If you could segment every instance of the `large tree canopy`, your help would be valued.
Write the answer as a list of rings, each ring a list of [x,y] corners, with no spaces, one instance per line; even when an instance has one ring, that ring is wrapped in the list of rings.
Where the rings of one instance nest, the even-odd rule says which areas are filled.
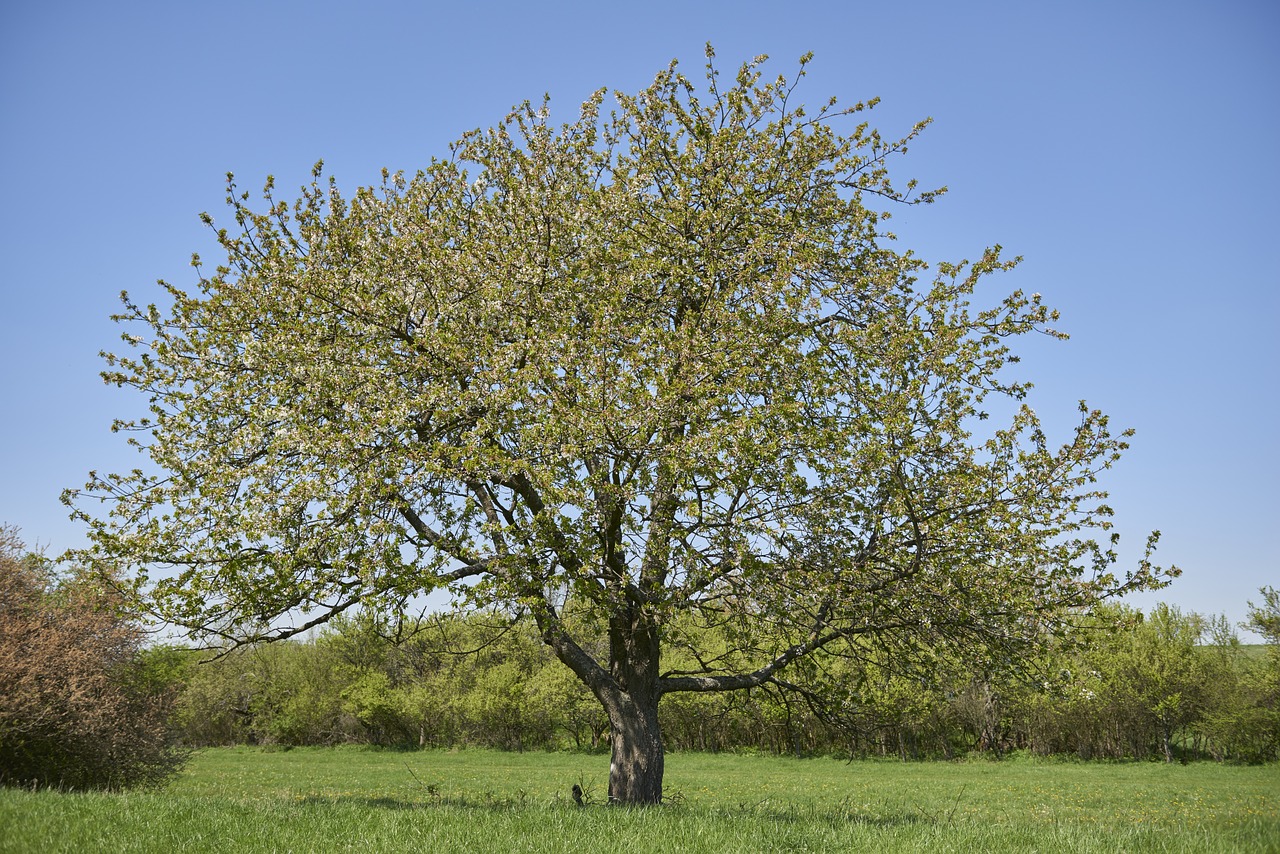
[[[241,640],[285,637],[356,605],[395,609],[422,592],[447,587],[467,600],[531,613],[544,640],[603,703],[612,724],[611,798],[634,803],[661,799],[662,748],[655,710],[663,693],[743,689],[779,679],[788,665],[826,647],[856,643],[902,651],[951,645],[1005,658],[1026,654],[1061,623],[1103,598],[1162,580],[1149,562],[1117,579],[1111,547],[1091,539],[1110,516],[1094,478],[1126,447],[1101,414],[1081,404],[1079,426],[1061,447],[1050,443],[1023,398],[1029,385],[1008,376],[1011,337],[1048,329],[1056,314],[1020,290],[980,308],[969,302],[982,278],[1015,265],[992,247],[975,262],[929,264],[895,247],[879,208],[937,197],[891,181],[887,165],[925,125],[894,141],[857,119],[876,102],[808,111],[794,101],[795,81],[763,79],[759,60],[744,65],[727,87],[710,62],[704,89],[670,67],[603,117],[601,89],[572,124],[553,126],[546,105],[519,107],[494,129],[471,131],[416,176],[384,173],[381,185],[345,195],[319,175],[293,204],[277,200],[269,179],[260,208],[227,180],[235,227],[216,231],[227,260],[189,292],[162,281],[172,307],[141,306],[124,296],[135,356],[108,355],[107,381],[149,394],[151,417],[122,424],[152,461],[144,471],[98,477],[69,498],[89,523],[92,546],[81,558],[129,568],[159,615],[185,627]],[[687,650],[687,624],[717,624],[737,646],[726,651]],[[1007,426],[983,432],[991,405],[1009,414]],[[101,519],[82,509],[90,496],[111,504]],[[664,649],[697,666],[663,670]],[[569,630],[594,623],[598,646]]]

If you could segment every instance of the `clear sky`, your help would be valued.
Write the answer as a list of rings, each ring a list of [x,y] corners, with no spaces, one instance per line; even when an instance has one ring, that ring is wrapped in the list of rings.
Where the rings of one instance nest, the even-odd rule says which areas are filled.
[[[888,134],[930,115],[936,121],[897,169],[951,191],[939,204],[899,217],[901,244],[933,259],[975,257],[992,242],[1026,258],[1024,267],[988,285],[991,300],[1016,287],[1041,293],[1062,312],[1067,343],[1032,342],[1023,349],[1025,374],[1038,383],[1031,402],[1063,440],[1080,397],[1111,414],[1113,427],[1139,431],[1129,455],[1107,476],[1128,565],[1136,561],[1148,530],[1163,530],[1159,559],[1186,570],[1170,589],[1133,600],[1143,608],[1158,600],[1239,620],[1262,584],[1280,585],[1280,453],[1277,448],[1280,293],[1280,6],[1270,0],[1033,3],[875,2],[492,3],[478,2],[45,2],[0,4],[0,441],[0,521],[20,526],[27,540],[57,552],[85,541],[57,497],[93,470],[132,468],[136,459],[109,430],[110,419],[139,411],[140,396],[101,384],[99,350],[114,348],[121,330],[108,319],[123,288],[144,300],[159,297],[154,280],[191,284],[190,253],[217,254],[197,214],[222,215],[223,174],[233,170],[247,189],[271,172],[284,190],[301,184],[319,157],[346,188],[375,181],[381,166],[414,171],[466,129],[493,124],[516,102],[548,93],[564,119],[597,86],[635,92],[674,57],[694,76],[710,40],[727,72],[757,53],[772,56],[771,70],[792,72],[801,53],[815,51],[804,101],[884,99],[871,118]]]

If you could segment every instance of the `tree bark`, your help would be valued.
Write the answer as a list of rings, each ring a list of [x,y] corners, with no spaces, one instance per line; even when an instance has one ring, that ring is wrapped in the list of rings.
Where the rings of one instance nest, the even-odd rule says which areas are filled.
[[[610,803],[632,805],[659,804],[663,798],[664,748],[658,720],[656,696],[636,698],[624,693],[608,706],[610,725],[611,759],[608,795]]]
[[[613,613],[610,620],[610,652],[613,687],[599,695],[610,720],[611,760],[609,790],[610,803],[633,805],[657,804],[661,802],[664,765],[664,746],[658,720],[660,643],[656,626],[633,602]]]
[[[544,641],[592,692],[608,717],[611,758],[608,798],[610,803],[637,805],[661,803],[664,766],[664,747],[658,719],[658,705],[662,692],[659,676],[660,641],[656,626],[633,603],[617,608],[609,621],[610,667],[606,670],[569,637],[549,601],[533,599],[532,612]],[[593,725],[593,745],[601,734]]]

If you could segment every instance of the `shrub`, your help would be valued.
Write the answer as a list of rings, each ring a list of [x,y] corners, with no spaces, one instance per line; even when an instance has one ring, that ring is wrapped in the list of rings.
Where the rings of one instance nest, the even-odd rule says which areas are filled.
[[[139,656],[144,635],[110,587],[76,572],[59,578],[43,558],[26,554],[14,528],[0,528],[0,686],[0,784],[74,789],[115,788],[159,782],[179,768],[185,755],[172,744],[168,722],[173,692],[153,693]]]

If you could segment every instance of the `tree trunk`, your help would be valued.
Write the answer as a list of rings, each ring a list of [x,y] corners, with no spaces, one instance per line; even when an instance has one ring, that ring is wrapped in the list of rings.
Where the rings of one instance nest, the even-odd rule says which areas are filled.
[[[633,805],[661,803],[664,766],[664,747],[658,721],[656,696],[647,702],[637,700],[629,695],[624,695],[608,708],[610,723],[611,760],[608,795],[610,803]]]
[[[608,718],[611,759],[608,795],[610,804],[648,805],[661,803],[664,766],[664,747],[658,719],[658,704],[662,693],[659,679],[660,641],[657,626],[631,601],[616,608],[609,618],[610,666],[608,672],[567,636],[549,602],[532,609],[544,640],[564,663],[572,669],[600,702]]]
[[[664,765],[664,748],[658,718],[660,644],[656,627],[633,603],[613,613],[610,620],[610,663],[615,687],[597,695],[609,716],[611,752],[609,803],[632,805],[657,804],[661,802]]]

